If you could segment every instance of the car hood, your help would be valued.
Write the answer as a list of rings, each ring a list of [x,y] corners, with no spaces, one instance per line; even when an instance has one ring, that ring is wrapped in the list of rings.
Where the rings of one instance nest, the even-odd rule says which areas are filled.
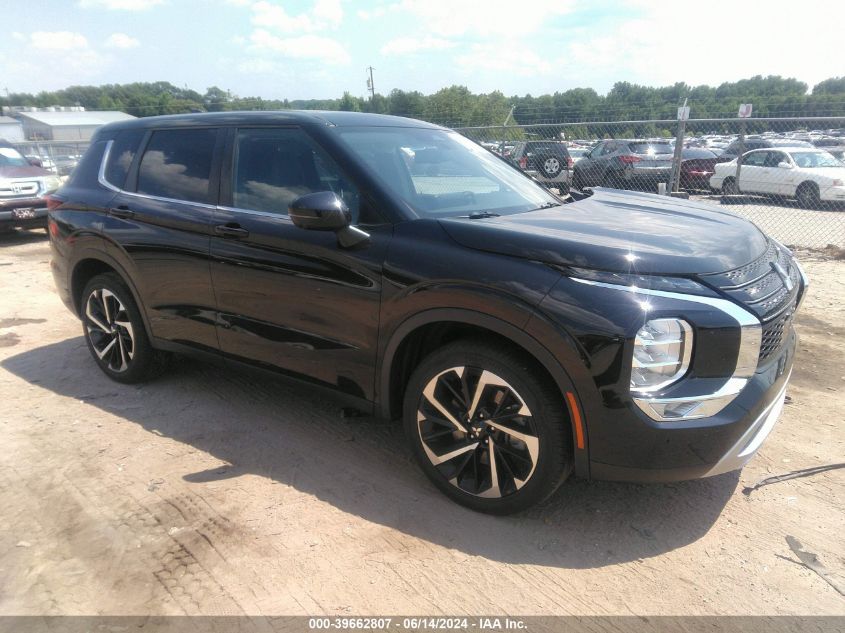
[[[452,218],[439,220],[451,238],[465,247],[554,264],[623,272],[682,275],[722,272],[740,267],[761,256],[767,247],[768,239],[757,227],[745,219],[707,204],[651,194],[596,188],[593,195],[585,200],[553,208],[484,219]]]
[[[0,168],[0,178],[27,178],[42,177],[51,175],[49,172],[42,168],[37,166],[5,166]]]

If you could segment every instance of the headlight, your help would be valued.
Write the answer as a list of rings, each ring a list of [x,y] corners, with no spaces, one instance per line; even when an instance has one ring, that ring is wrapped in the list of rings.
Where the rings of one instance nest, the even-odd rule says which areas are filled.
[[[688,370],[692,351],[693,339],[693,331],[690,325],[684,320],[672,318],[661,318],[647,321],[637,333],[635,340],[630,384],[632,391],[643,392],[652,392],[667,386],[680,379]]]
[[[57,176],[53,176],[43,178],[42,183],[44,193],[50,193],[58,189],[62,185],[61,181]]]

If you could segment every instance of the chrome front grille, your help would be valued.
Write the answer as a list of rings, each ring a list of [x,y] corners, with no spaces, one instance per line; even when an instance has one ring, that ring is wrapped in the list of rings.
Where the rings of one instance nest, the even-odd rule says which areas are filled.
[[[758,317],[762,324],[762,340],[759,358],[761,362],[779,351],[789,332],[802,287],[802,280],[800,271],[792,256],[775,242],[771,241],[765,253],[751,263],[739,268],[723,273],[702,276],[702,280],[720,290],[746,307]]]
[[[771,321],[763,324],[762,331],[762,338],[759,357],[760,361],[764,361],[770,356],[779,350],[784,340],[785,336],[789,331],[791,327],[794,314],[794,305],[785,312]]]
[[[0,197],[6,198],[23,197],[31,197],[38,194],[39,190],[39,185],[38,181],[13,181],[3,183],[0,187]]]

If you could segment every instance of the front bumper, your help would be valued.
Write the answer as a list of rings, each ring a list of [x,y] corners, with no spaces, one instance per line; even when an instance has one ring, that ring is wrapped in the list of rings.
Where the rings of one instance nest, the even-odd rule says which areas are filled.
[[[39,197],[14,198],[0,198],[0,227],[15,227],[19,228],[40,227],[46,227],[47,223],[47,209],[44,197]],[[32,217],[15,217],[20,210],[32,210]]]
[[[625,179],[634,182],[667,182],[671,174],[671,168],[657,167],[658,168],[642,167],[634,167],[623,170],[622,174]]]
[[[845,186],[832,186],[821,189],[820,194],[820,198],[822,201],[835,202],[845,202]]]
[[[685,422],[654,422],[632,405],[625,413],[617,414],[628,428],[628,454],[617,453],[613,464],[601,460],[602,455],[591,455],[590,471],[592,478],[606,480],[650,482],[678,481],[712,476],[740,469],[751,459],[774,427],[782,411],[798,336],[793,331],[778,355],[768,359],[763,367],[758,370],[735,400],[716,416]]]

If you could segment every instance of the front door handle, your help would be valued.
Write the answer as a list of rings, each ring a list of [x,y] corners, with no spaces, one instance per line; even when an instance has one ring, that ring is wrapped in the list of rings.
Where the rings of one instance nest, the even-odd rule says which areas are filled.
[[[128,219],[134,217],[135,212],[128,208],[130,207],[123,205],[121,205],[115,208],[108,208],[108,214],[115,217],[119,218]]]
[[[224,225],[219,225],[215,227],[215,233],[224,237],[241,238],[249,237],[249,231],[236,224],[226,224]]]

